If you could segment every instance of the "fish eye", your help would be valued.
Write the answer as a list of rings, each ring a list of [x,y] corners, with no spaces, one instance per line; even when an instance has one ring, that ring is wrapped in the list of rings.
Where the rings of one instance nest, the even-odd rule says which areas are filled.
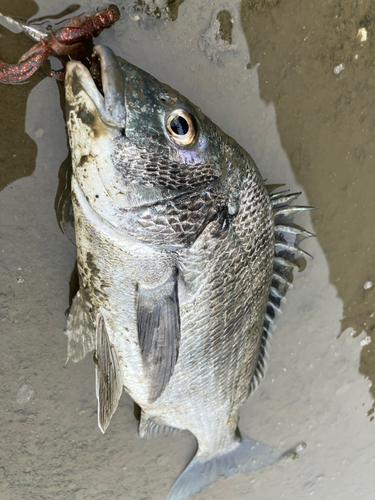
[[[183,146],[187,146],[191,145],[194,141],[196,137],[196,127],[193,120],[192,116],[188,112],[183,109],[177,109],[168,115],[166,121],[166,126],[169,137],[174,142],[178,145]]]

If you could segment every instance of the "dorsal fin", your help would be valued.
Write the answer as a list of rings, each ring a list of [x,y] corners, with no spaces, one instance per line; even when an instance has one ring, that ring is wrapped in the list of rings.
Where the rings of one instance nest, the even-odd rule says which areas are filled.
[[[306,258],[312,256],[298,247],[299,243],[305,239],[314,236],[314,234],[294,226],[293,223],[293,216],[298,213],[309,210],[314,210],[316,207],[298,206],[290,206],[289,204],[299,196],[301,192],[289,194],[289,190],[270,195],[270,200],[273,208],[275,221],[275,252],[272,279],[267,307],[263,324],[263,330],[259,355],[257,365],[253,377],[251,387],[251,393],[255,390],[264,376],[266,368],[267,352],[269,341],[272,331],[272,327],[281,308],[282,304],[285,300],[285,295],[288,289],[293,287],[289,280],[289,276],[293,268],[298,267],[294,261],[299,258]]]

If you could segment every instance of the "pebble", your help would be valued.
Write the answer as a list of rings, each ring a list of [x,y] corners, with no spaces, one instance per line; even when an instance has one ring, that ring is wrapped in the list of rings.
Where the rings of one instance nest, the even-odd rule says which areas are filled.
[[[371,281],[366,281],[363,286],[364,289],[367,290],[373,287],[373,282]]]
[[[34,133],[36,134],[34,134],[36,138],[41,138],[43,136],[44,132],[45,131],[41,128],[40,128]]]
[[[35,392],[34,388],[31,385],[28,384],[21,386],[18,391],[16,397],[16,401],[19,403],[26,403],[30,401],[33,396]]]
[[[301,442],[303,443],[299,443],[295,448],[295,450],[298,454],[299,453],[305,449],[307,445],[305,444],[307,443]]]
[[[365,27],[363,27],[359,29],[357,33],[357,37],[356,37],[358,41],[362,43],[366,41],[368,37],[368,35],[367,31]]]
[[[370,336],[366,336],[366,338],[360,341],[360,345],[363,347],[370,344],[372,340]]]
[[[337,74],[341,73],[344,69],[344,65],[341,63],[335,67],[333,71],[334,71],[335,74]]]
[[[305,449],[307,444],[302,442],[298,444],[298,445],[281,456],[279,463],[281,465],[285,465],[290,463],[299,458],[299,453]]]

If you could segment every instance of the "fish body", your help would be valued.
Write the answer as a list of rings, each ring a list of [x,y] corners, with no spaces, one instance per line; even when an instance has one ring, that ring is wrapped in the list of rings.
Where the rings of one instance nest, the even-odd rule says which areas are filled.
[[[198,491],[220,474],[232,471],[254,454],[255,443],[240,437],[238,430],[239,410],[263,369],[267,329],[274,316],[269,294],[273,288],[282,298],[287,287],[287,275],[290,268],[283,248],[275,265],[275,204],[282,218],[289,217],[287,196],[270,198],[260,174],[250,155],[222,131],[185,97],[141,70],[117,57],[107,47],[97,46],[94,50],[99,62],[101,94],[89,72],[80,62],[68,63],[66,78],[66,95],[68,107],[68,128],[73,165],[72,190],[80,287],[71,309],[67,331],[70,338],[70,356],[76,361],[95,348],[99,427],[105,431],[124,388],[141,408],[140,435],[149,437],[184,428],[193,433],[198,443],[197,455],[175,485],[168,498],[183,499]],[[287,227],[279,230],[292,261],[295,237],[291,243],[285,239]],[[264,449],[263,463],[270,463],[271,453]]]

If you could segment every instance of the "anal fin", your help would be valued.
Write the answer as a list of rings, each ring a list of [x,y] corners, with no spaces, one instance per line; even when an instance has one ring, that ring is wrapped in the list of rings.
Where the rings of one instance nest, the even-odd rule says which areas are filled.
[[[92,319],[91,312],[92,306],[88,294],[84,289],[80,289],[74,297],[70,310],[67,323],[67,327],[64,333],[68,336],[68,359],[72,359],[72,361],[77,362],[85,357],[87,353],[93,351],[95,348],[95,330]]]
[[[96,393],[98,401],[98,424],[103,434],[108,426],[111,418],[117,408],[123,389],[123,381],[118,357],[115,348],[109,338],[103,315],[100,312],[97,316],[96,327],[96,351],[94,358],[96,365]]]
[[[162,425],[157,423],[151,418],[145,416],[142,411],[139,426],[139,436],[142,438],[151,439],[157,437],[161,437],[161,436],[165,437],[178,434],[181,430],[167,425]]]

